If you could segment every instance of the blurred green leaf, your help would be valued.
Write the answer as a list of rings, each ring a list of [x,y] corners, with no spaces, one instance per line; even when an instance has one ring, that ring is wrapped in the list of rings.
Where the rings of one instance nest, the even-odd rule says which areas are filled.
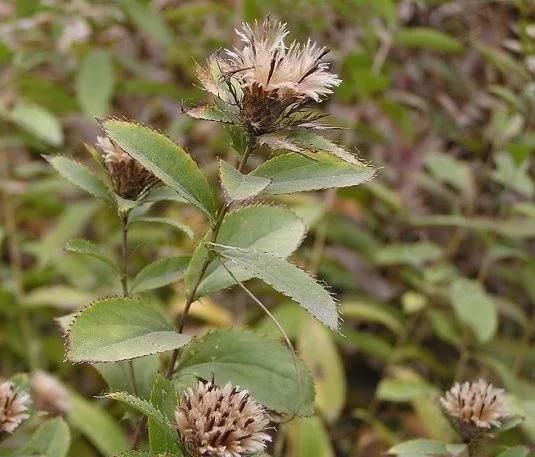
[[[10,120],[39,139],[52,146],[61,146],[64,140],[62,127],[59,119],[51,112],[39,105],[23,101],[19,101],[12,110],[10,114]]]
[[[146,2],[139,0],[121,0],[120,3],[134,24],[145,33],[148,38],[153,39],[166,46],[170,45],[173,41],[173,33],[162,17],[150,2]]]
[[[481,285],[477,282],[466,278],[459,278],[452,283],[450,289],[450,297],[451,303],[459,319],[473,330],[477,338],[481,342],[485,342],[490,340],[497,330],[498,320],[496,305],[492,297],[488,295]]]
[[[112,58],[110,54],[103,50],[96,49],[89,52],[84,58],[79,68],[75,83],[77,99],[86,115],[92,118],[97,117],[99,118],[110,111],[110,103],[115,82],[115,76]]]
[[[394,40],[396,44],[408,47],[427,49],[435,51],[440,51],[450,53],[458,53],[463,51],[464,47],[461,41],[443,32],[432,28],[422,27],[412,27],[399,30],[395,36]]]

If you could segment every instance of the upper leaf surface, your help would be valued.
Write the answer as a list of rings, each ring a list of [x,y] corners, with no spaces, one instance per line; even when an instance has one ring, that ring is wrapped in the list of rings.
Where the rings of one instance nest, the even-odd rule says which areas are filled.
[[[68,359],[74,362],[111,362],[130,359],[171,350],[182,346],[190,341],[190,336],[178,334],[161,313],[152,306],[138,300],[129,298],[109,298],[97,302],[82,310],[74,319],[69,330],[68,337],[69,342]]]
[[[103,122],[103,126],[110,138],[135,159],[170,187],[176,191],[188,201],[200,209],[211,218],[215,211],[215,201],[208,182],[192,158],[180,147],[166,136],[150,128],[136,123],[113,119],[108,119]]]

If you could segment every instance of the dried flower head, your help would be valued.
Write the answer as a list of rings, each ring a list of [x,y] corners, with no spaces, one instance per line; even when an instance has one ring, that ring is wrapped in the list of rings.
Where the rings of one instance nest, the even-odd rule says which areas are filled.
[[[183,395],[175,413],[178,431],[183,443],[191,454],[196,457],[206,456],[227,457],[237,457],[255,454],[264,450],[267,442],[271,440],[270,436],[264,432],[270,422],[263,407],[254,401],[248,392],[230,384],[220,387],[216,386],[213,382],[200,382],[195,388],[188,388]]]
[[[32,378],[31,383],[32,396],[34,400],[35,408],[39,410],[48,412],[52,414],[59,414],[63,415],[68,413],[72,407],[68,392],[56,378],[45,372],[41,371],[36,371]]]
[[[481,379],[475,382],[456,383],[440,400],[444,410],[462,426],[470,426],[482,429],[489,429],[501,425],[502,420],[509,416],[510,413],[505,403],[504,390],[496,388],[485,380]]]
[[[142,196],[156,184],[158,180],[151,172],[146,169],[106,136],[98,136],[96,144],[101,153],[109,173],[115,192],[122,197],[131,200],[135,200]]]
[[[17,429],[21,423],[30,416],[27,412],[31,402],[30,397],[26,392],[18,391],[13,383],[9,381],[7,381],[0,384],[0,432],[11,433]]]
[[[309,40],[304,44],[293,41],[288,47],[285,42],[288,31],[285,24],[267,19],[261,23],[255,22],[253,26],[245,23],[236,31],[244,46],[228,50],[210,58],[206,67],[198,69],[198,77],[204,88],[225,102],[237,106],[242,120],[256,133],[266,133],[280,127],[313,121],[316,117],[304,114],[302,109],[313,102],[320,102],[324,97],[332,92],[332,88],[340,84],[341,80],[334,74],[329,71],[329,64],[322,59],[330,50]],[[226,87],[222,89],[221,81],[226,82]]]

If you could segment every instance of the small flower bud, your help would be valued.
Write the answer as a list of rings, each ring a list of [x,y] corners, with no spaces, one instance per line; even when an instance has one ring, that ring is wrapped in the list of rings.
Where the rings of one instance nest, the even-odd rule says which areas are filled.
[[[56,378],[45,372],[41,371],[37,371],[33,376],[31,382],[32,395],[34,399],[35,409],[48,412],[54,414],[65,415],[70,411],[72,406],[70,400],[68,392]]]
[[[115,192],[120,196],[126,199],[135,200],[139,198],[154,186],[159,181],[154,175],[126,153],[126,152],[107,137],[98,136],[96,144],[102,155],[110,176]]]
[[[30,396],[26,393],[21,391],[17,391],[15,386],[11,381],[7,381],[0,384],[0,432],[11,433],[15,431],[20,425],[24,421],[30,416],[27,412],[31,402]]]
[[[265,431],[269,423],[265,409],[251,398],[248,392],[230,384],[219,387],[210,382],[200,382],[195,388],[188,388],[183,395],[175,413],[178,432],[183,443],[189,452],[195,457],[239,457],[255,454],[263,451],[271,438]]]

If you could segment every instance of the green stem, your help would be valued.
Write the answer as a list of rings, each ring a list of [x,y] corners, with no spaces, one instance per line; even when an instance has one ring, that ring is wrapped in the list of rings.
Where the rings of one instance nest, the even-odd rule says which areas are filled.
[[[177,332],[182,333],[184,329],[186,317],[192,305],[195,300],[197,291],[200,284],[203,279],[207,269],[212,260],[211,256],[207,255],[202,264],[197,278],[186,299],[184,310],[177,322]],[[213,243],[217,242],[217,238],[223,221],[231,206],[231,204],[224,204],[219,208],[217,217],[211,229],[212,233],[209,241]],[[238,171],[242,172],[245,167],[247,160],[254,149],[255,145],[255,139],[251,138],[242,156],[238,166]],[[167,380],[171,378],[174,372],[175,368],[180,352],[180,348],[174,350],[171,359],[166,375]]]
[[[39,367],[37,349],[32,334],[32,327],[30,318],[24,305],[24,294],[22,255],[18,238],[18,230],[14,207],[9,190],[10,166],[9,153],[6,152],[6,157],[0,161],[2,164],[2,199],[3,217],[6,234],[6,241],[13,282],[16,301],[19,309],[17,314],[22,337],[25,342],[29,366],[32,371]]]

